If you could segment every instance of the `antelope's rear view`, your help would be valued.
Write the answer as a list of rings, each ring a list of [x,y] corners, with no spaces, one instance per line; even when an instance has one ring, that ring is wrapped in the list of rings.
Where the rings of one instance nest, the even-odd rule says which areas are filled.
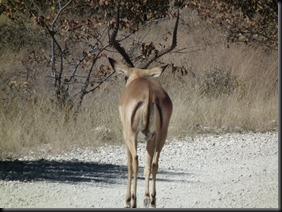
[[[150,69],[141,69],[129,67],[126,66],[121,63],[109,58],[109,62],[115,71],[125,74],[128,78],[125,89],[120,98],[119,105],[119,111],[121,120],[123,127],[123,135],[127,149],[128,159],[128,180],[126,198],[126,207],[136,207],[136,198],[138,166],[137,143],[137,136],[140,131],[144,134],[147,142],[146,164],[144,169],[145,181],[146,186],[145,191],[144,205],[147,207],[151,204],[152,208],[156,206],[156,177],[158,169],[158,162],[160,155],[160,153],[165,143],[173,106],[170,98],[162,86],[150,79],[161,75],[166,66],[157,67]],[[152,186],[151,197],[149,191],[149,179],[152,172]],[[134,179],[133,184],[133,189],[131,195],[131,186],[132,174]]]

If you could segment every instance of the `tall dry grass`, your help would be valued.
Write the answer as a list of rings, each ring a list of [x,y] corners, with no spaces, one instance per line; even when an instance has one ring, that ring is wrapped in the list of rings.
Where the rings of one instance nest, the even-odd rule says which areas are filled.
[[[32,151],[37,152],[57,153],[70,150],[73,148],[82,148],[88,146],[95,147],[107,143],[117,143],[122,141],[119,135],[119,121],[116,109],[109,104],[96,101],[91,105],[86,106],[75,121],[69,118],[68,111],[58,109],[56,105],[47,97],[38,99],[36,103],[25,102],[19,99],[15,99],[0,107],[0,158],[18,157],[22,154]]]
[[[194,66],[194,76],[191,71],[183,75],[179,72],[172,73],[170,67],[158,80],[164,86],[172,99],[174,107],[170,126],[168,139],[184,137],[190,134],[205,133],[223,133],[228,132],[263,131],[276,130],[278,123],[278,87],[277,74],[278,62],[276,52],[266,52],[262,49],[248,49],[237,47],[230,51],[228,65],[217,66],[215,70],[212,65],[207,69]],[[90,96],[84,101],[81,112],[76,121],[68,119],[67,111],[59,110],[48,95],[40,95],[36,102],[23,98],[23,91],[14,91],[9,98],[2,101],[0,108],[0,158],[15,157],[30,151],[60,152],[80,147],[91,146],[95,147],[105,143],[114,144],[119,144],[123,142],[117,104],[118,98],[124,87],[124,82],[121,76],[114,82],[108,82],[98,91]],[[210,77],[215,72],[215,78],[220,79],[215,87],[210,86],[214,79]],[[209,65],[201,63],[204,67]],[[227,86],[233,86],[232,90]]]
[[[273,51],[267,52],[260,48],[246,48],[243,46],[238,46],[223,52],[217,49],[218,54],[223,54],[228,58],[223,65],[207,65],[201,60],[199,67],[195,67],[194,74],[194,78],[189,75],[183,76],[179,79],[186,81],[182,83],[175,82],[169,85],[169,89],[174,103],[174,113],[172,119],[171,136],[181,136],[192,133],[215,133],[228,132],[263,131],[276,130],[278,125],[278,65],[277,52]],[[210,77],[212,72],[217,80]],[[215,49],[210,51],[217,51]],[[202,67],[209,67],[208,69]]]

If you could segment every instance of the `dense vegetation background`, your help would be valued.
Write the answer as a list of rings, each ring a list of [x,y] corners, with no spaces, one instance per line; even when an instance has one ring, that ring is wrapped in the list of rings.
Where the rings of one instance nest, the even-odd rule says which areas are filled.
[[[52,0],[42,1],[38,0],[22,1],[0,0],[0,159],[22,154],[26,151],[63,151],[74,147],[95,146],[107,143],[118,144],[123,142],[117,107],[118,98],[124,87],[124,78],[111,71],[107,57],[112,57],[125,63],[131,62],[135,67],[153,67],[162,64],[170,64],[164,74],[158,79],[170,94],[174,104],[174,110],[169,131],[168,140],[197,133],[216,133],[277,130],[278,120],[278,10],[277,1],[264,0],[254,0],[232,1],[226,0],[202,1],[184,0],[180,1],[158,0],[122,0],[118,1],[108,0]],[[176,19],[179,10],[179,20],[176,37],[176,47],[162,56],[159,53],[170,47],[174,36]],[[129,59],[123,56],[117,46],[125,50]],[[117,32],[115,43],[110,38]]]

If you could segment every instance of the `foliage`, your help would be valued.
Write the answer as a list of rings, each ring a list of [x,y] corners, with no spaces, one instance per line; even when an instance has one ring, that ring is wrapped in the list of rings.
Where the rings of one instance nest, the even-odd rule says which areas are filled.
[[[0,14],[4,14],[13,21],[18,22],[16,23],[24,22],[24,19],[31,18],[37,19],[37,23],[39,23],[39,17],[42,16],[47,20],[44,21],[50,21],[53,16],[57,14],[57,9],[70,2],[71,4],[64,11],[63,17],[73,17],[73,20],[79,16],[82,16],[90,19],[94,18],[96,22],[102,24],[111,20],[111,18],[115,17],[116,9],[118,2],[120,3],[122,9],[121,18],[123,20],[121,23],[122,27],[128,28],[135,30],[147,21],[154,19],[158,19],[166,16],[169,8],[169,0],[140,0],[136,1],[130,0],[123,0],[119,1],[111,0],[61,0],[49,0],[45,1],[37,0],[24,1],[18,0],[11,1],[7,0],[2,0],[0,3]],[[65,23],[62,18],[61,23]]]
[[[229,0],[214,0],[210,1],[202,0],[180,0],[177,4],[196,9],[201,18],[213,24],[221,26],[228,34],[228,41],[233,42],[240,42],[251,43],[255,42],[270,47],[278,48],[278,4],[276,0],[243,0],[239,1]]]
[[[164,0],[140,0],[136,1],[130,0],[122,0],[118,1],[112,0],[72,0],[68,8],[62,13],[63,18],[59,21],[61,25],[77,34],[76,30],[81,29],[85,31],[89,30],[86,24],[91,24],[91,27],[98,25],[108,24],[110,20],[110,24],[115,23],[112,19],[115,15],[117,3],[120,2],[122,8],[121,17],[121,27],[133,31],[138,29],[147,21],[164,17],[170,13],[170,7],[173,5],[184,7],[188,7],[197,10],[200,17],[205,20],[218,25],[227,31],[228,35],[228,41],[233,42],[243,42],[247,43],[258,42],[264,45],[278,47],[278,6],[276,0],[244,0],[240,1],[226,0],[215,0],[211,1],[201,0],[178,0],[174,1]],[[39,18],[41,16],[45,18],[48,23],[56,13],[58,7],[67,3],[67,0],[49,0],[45,1],[35,0],[26,1],[16,0],[11,1],[7,0],[0,0],[0,15],[4,14],[9,18],[19,24],[24,24],[28,18],[32,18],[36,23],[40,23]],[[75,20],[78,16],[86,18],[81,22]],[[77,39],[82,38],[76,34]]]

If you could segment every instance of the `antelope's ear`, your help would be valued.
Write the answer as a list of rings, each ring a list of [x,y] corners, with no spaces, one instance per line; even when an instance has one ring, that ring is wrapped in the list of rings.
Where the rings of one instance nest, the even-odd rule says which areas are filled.
[[[129,75],[130,73],[130,69],[125,65],[111,58],[108,58],[109,61],[111,65],[114,70],[120,73],[122,73],[126,75]]]
[[[163,66],[157,67],[150,69],[149,68],[146,72],[146,77],[150,77],[155,78],[160,76],[168,65]]]

